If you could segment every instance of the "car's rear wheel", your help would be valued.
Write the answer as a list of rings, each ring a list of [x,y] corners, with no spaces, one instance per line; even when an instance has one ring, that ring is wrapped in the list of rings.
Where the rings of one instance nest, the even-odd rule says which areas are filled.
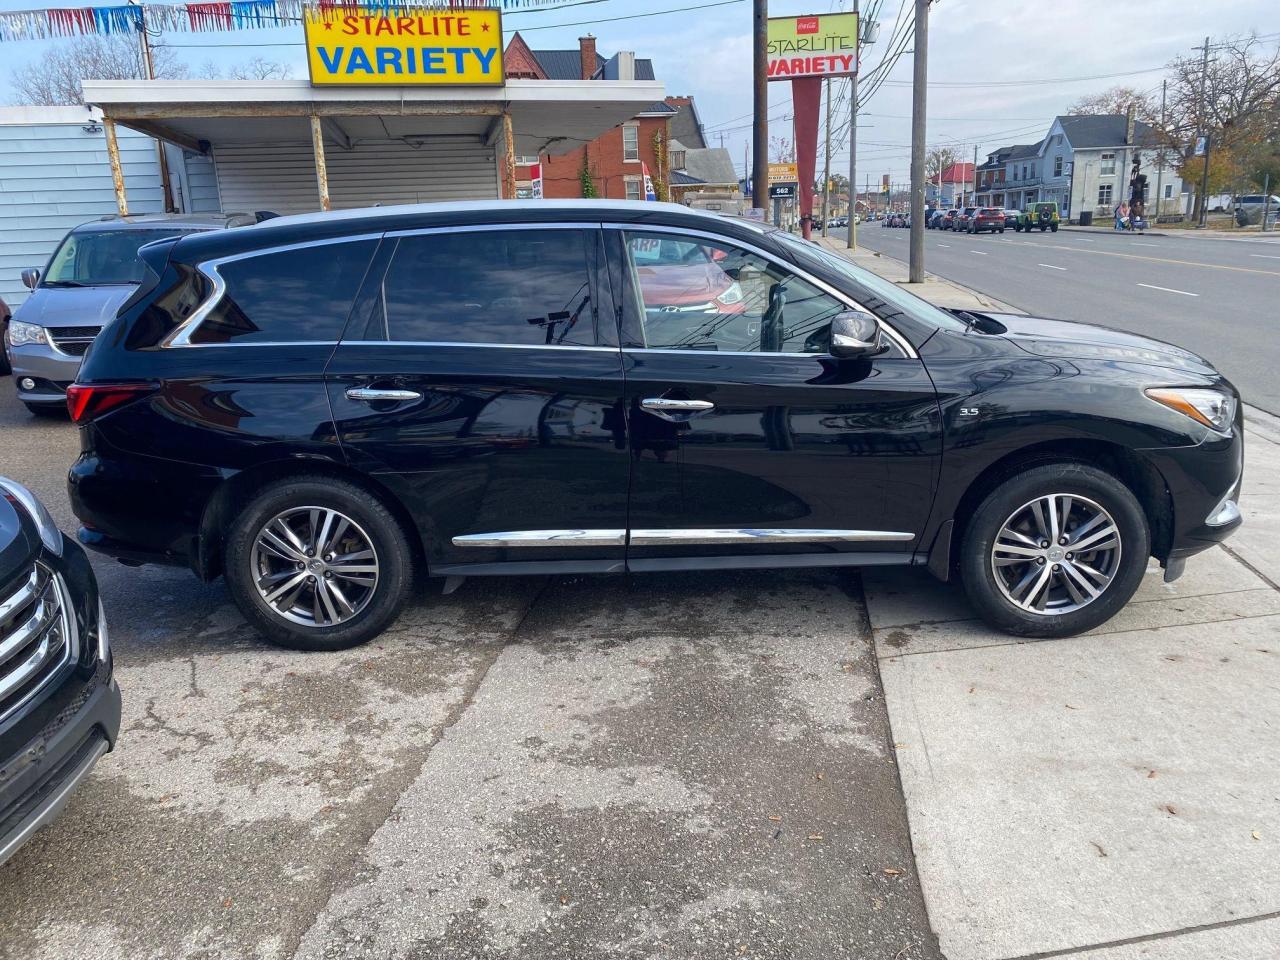
[[[326,651],[344,649],[366,642],[387,628],[402,609],[413,581],[413,555],[405,532],[393,514],[379,501],[357,485],[331,478],[308,476],[277,482],[262,489],[245,505],[231,525],[226,546],[226,575],[233,599],[248,621],[271,642],[297,650]]]
[[[1058,230],[1058,224],[1052,224],[1050,227],[1051,232],[1057,232]]]
[[[10,373],[12,369],[12,364],[8,336],[9,317],[0,318],[0,375],[6,375]]]
[[[1104,471],[1078,463],[1059,463],[1033,468],[998,485],[973,513],[963,540],[960,568],[965,590],[979,615],[990,625],[1016,635],[1034,637],[1066,637],[1094,628],[1110,618],[1129,601],[1142,579],[1150,551],[1150,531],[1141,505],[1121,481]]]

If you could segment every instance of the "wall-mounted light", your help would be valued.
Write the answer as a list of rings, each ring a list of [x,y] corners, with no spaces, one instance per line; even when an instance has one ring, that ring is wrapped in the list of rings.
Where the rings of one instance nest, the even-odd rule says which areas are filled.
[[[82,129],[86,134],[95,135],[103,132],[103,127],[96,122],[91,122],[82,126]]]

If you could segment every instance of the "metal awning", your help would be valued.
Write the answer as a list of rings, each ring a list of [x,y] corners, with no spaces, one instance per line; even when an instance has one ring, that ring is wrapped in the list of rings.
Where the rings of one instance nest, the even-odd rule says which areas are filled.
[[[510,80],[500,87],[406,87],[394,86],[314,87],[301,80],[85,80],[83,86],[86,103],[101,108],[121,213],[128,212],[115,141],[116,122],[189,150],[206,154],[215,146],[312,142],[320,208],[329,209],[325,145],[347,149],[361,140],[425,141],[445,137],[474,137],[499,148],[503,197],[515,197],[515,157],[565,153],[587,143],[663,99],[665,89],[660,81],[561,80]]]

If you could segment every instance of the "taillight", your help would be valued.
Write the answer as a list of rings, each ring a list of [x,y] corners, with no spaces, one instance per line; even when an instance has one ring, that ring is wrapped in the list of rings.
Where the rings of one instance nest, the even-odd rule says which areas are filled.
[[[67,405],[71,420],[78,424],[87,423],[109,411],[143,395],[153,392],[156,388],[149,384],[85,384],[73,383],[67,388],[66,397]]]

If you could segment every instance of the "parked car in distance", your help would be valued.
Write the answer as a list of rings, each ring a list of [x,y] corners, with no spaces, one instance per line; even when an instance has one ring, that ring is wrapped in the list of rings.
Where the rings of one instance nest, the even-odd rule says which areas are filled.
[[[1250,224],[1260,224],[1266,211],[1268,226],[1274,224],[1280,217],[1280,197],[1273,195],[1255,194],[1239,196],[1236,200],[1234,206],[1237,223],[1242,226]]]
[[[967,218],[968,233],[975,234],[985,231],[998,232],[1003,233],[1005,228],[1003,210],[996,208],[977,208],[971,217]]]
[[[978,208],[974,207],[964,207],[952,223],[952,229],[956,231],[967,232],[970,227],[972,219]]]
[[[929,212],[925,223],[926,229],[938,229],[946,212],[943,208],[935,208]]]
[[[65,388],[75,377],[83,356],[100,329],[135,290],[144,273],[136,251],[146,243],[175,236],[245,225],[257,222],[253,214],[210,214],[188,215],[153,214],[124,217],[108,216],[73,228],[59,244],[45,269],[25,268],[22,282],[33,292],[16,310],[8,325],[9,351],[18,398],[36,415],[65,415]]]
[[[8,329],[11,312],[6,302],[0,297],[0,375],[7,374],[11,371],[9,352]]]
[[[949,230],[954,229],[955,222],[962,212],[960,209],[953,208],[946,210],[939,224],[939,228],[943,230]]]
[[[1057,202],[1036,202],[1020,213],[1015,231],[1030,231],[1038,228],[1042,233],[1046,230],[1057,232],[1060,220]]]
[[[1005,208],[1001,210],[1004,221],[1005,228],[1014,228],[1016,230],[1020,214],[1017,210]]]
[[[95,577],[84,550],[75,541],[64,537],[46,508],[27,488],[0,476],[0,865],[10,858],[39,828],[52,821],[101,756],[113,748],[120,728],[121,700],[115,679],[106,622],[98,596]]]
[[[1244,439],[1238,393],[1209,363],[1182,349],[1109,328],[1030,317],[942,311],[819,245],[765,225],[657,203],[541,200],[419,205],[281,218],[254,228],[154,242],[141,251],[148,276],[92,350],[67,396],[82,448],[67,481],[83,544],[126,561],[186,565],[206,581],[224,575],[236,605],[267,639],[297,649],[334,650],[369,640],[394,620],[422,573],[444,578],[542,572],[688,571],[745,567],[919,565],[963,584],[978,613],[996,627],[1023,636],[1065,636],[1098,626],[1129,601],[1153,555],[1175,579],[1188,557],[1226,538],[1237,526]],[[736,286],[736,302],[709,295],[699,309],[675,310],[664,292],[683,280],[694,249]]]

